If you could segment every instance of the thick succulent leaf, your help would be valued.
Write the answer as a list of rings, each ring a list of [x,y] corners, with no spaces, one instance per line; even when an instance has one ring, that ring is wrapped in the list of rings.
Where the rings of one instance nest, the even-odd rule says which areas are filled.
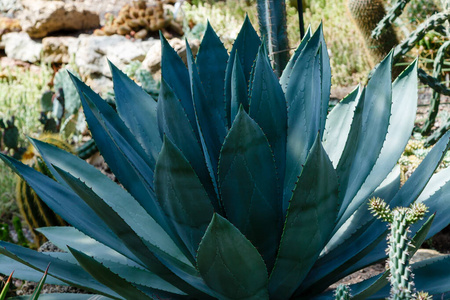
[[[287,121],[287,114],[286,99],[276,76],[271,69],[270,63],[262,47],[260,48],[255,64],[250,100],[250,104],[249,115],[261,128],[266,135],[274,155],[278,173],[280,186],[280,191],[284,181],[286,158],[286,143]]]
[[[320,74],[321,86],[320,84],[321,98],[320,105],[318,114],[319,120],[319,128],[322,139],[323,138],[329,105],[330,96],[331,90],[331,71],[330,58],[328,54],[328,50],[325,42],[323,34],[321,36],[320,61]]]
[[[196,59],[198,71],[209,105],[214,107],[214,109],[220,114],[220,118],[223,122],[223,126],[226,126],[225,111],[224,93],[225,71],[227,66],[227,62],[229,57],[226,49],[220,39],[214,31],[209,22],[208,22]]]
[[[42,272],[38,271],[4,255],[0,255],[0,274],[10,274],[10,272],[14,271],[14,278],[24,280],[35,282],[39,282],[42,277]],[[68,284],[51,276],[48,276],[46,280],[46,284],[66,285]]]
[[[151,164],[155,165],[157,157],[161,148],[162,144],[161,138],[157,129],[158,127],[156,113],[157,104],[155,100],[132,80],[109,61],[108,60],[113,79],[115,99],[118,112],[121,118],[133,134],[137,140],[142,146],[149,157]]]
[[[386,177],[391,169],[394,167],[402,153],[409,139],[414,126],[415,116],[417,108],[417,61],[407,68],[397,79],[393,84],[392,89],[392,103],[391,114],[384,143],[375,164],[357,193],[346,210],[341,223],[346,221],[346,216],[350,216],[370,195]],[[379,93],[379,87],[375,86],[372,93]],[[371,90],[369,85],[367,89],[367,96]],[[366,155],[361,155],[361,159],[367,159]],[[366,95],[366,102],[368,100]]]
[[[80,198],[74,192],[43,174],[7,156],[0,155],[0,158],[6,162],[10,167],[30,185],[37,194],[54,212],[60,216],[70,224],[89,236],[115,250],[134,260],[139,261],[131,252],[92,209]]]
[[[289,207],[274,269],[270,278],[270,295],[276,299],[289,299],[308,273],[328,240],[336,219],[339,207],[338,186],[337,176],[332,164],[322,146],[318,134],[316,140],[307,159],[301,175],[295,187]]]
[[[81,287],[90,291],[114,298],[115,299],[120,299],[118,294],[117,294],[108,287],[98,282],[86,272],[79,265],[66,262],[32,250],[12,244],[0,241],[0,253],[25,265],[41,272],[44,272],[50,262],[52,267],[49,271],[49,275],[54,277],[64,282],[74,286]]]
[[[276,167],[268,141],[258,124],[249,117],[241,107],[225,141],[221,153],[219,163],[219,188],[227,219],[245,235],[259,251],[263,257],[269,271],[274,264],[282,228],[282,214],[278,193],[279,189],[277,185]]]
[[[286,88],[294,66],[296,62],[302,51],[308,42],[312,35],[311,28],[311,26],[308,26],[308,28],[301,42],[291,57],[282,74],[280,78],[280,84],[283,90],[283,92],[286,92]]]
[[[241,105],[248,113],[249,110],[249,102],[247,90],[248,89],[241,63],[240,64],[239,57],[239,53],[235,53],[231,82],[231,122],[233,123]]]
[[[113,272],[102,264],[91,257],[81,252],[69,247],[69,249],[72,254],[86,271],[99,282],[109,287],[122,297],[126,299],[153,299],[145,294],[137,288],[132,284]]]
[[[265,0],[263,1],[257,1],[257,8],[260,32],[269,50],[277,74],[280,76],[289,60],[289,45],[286,27],[286,14],[285,1],[275,1]]]
[[[362,118],[361,131],[358,140],[348,140],[356,149],[352,159],[352,163],[348,171],[344,173],[346,177],[342,177],[339,173],[341,179],[340,184],[343,200],[342,206],[339,214],[340,220],[339,224],[343,224],[345,221],[366,198],[363,198],[359,201],[354,201],[353,199],[374,167],[378,159],[387,135],[390,120],[392,100],[391,68],[392,62],[392,52],[382,61],[369,82],[366,89]],[[383,171],[385,172],[384,176],[377,184],[381,183],[393,167],[404,149],[404,145],[400,151],[399,156],[394,158],[394,163]],[[407,133],[408,138],[411,132],[412,127]],[[369,194],[375,190],[376,186],[369,193]],[[395,146],[397,142],[391,141]],[[392,146],[385,145],[389,148]]]
[[[197,139],[199,139],[196,116],[195,117],[194,105],[192,100],[191,87],[189,77],[189,73],[184,63],[180,57],[170,45],[161,32],[160,37],[162,50],[161,65],[161,73],[162,77],[171,88],[181,103],[187,116],[192,128],[196,135]]]
[[[284,189],[284,198],[283,205],[286,210],[288,202],[291,197],[297,178],[302,172],[302,167],[306,160],[308,153],[314,142],[316,136],[319,130],[317,117],[320,110],[320,77],[319,73],[320,65],[320,60],[318,54],[321,42],[322,31],[320,26],[302,51],[293,68],[286,91],[288,128],[287,135],[286,171]]]
[[[142,238],[157,246],[175,258],[189,264],[189,262],[176,246],[170,237],[130,194],[94,167],[78,157],[49,144],[37,140],[31,139],[31,141],[41,154],[48,166],[54,165],[78,178],[82,181],[108,205]],[[56,175],[60,177],[59,173],[55,171]]]
[[[56,167],[56,169],[68,184],[96,213],[109,227],[122,241],[125,246],[137,257],[141,260],[150,271],[183,290],[186,288],[184,283],[163,264],[158,259],[147,247],[147,245],[129,226],[120,216],[90,189],[85,184],[68,173]]]
[[[181,151],[189,162],[201,181],[207,192],[216,211],[220,211],[217,194],[203,155],[202,145],[197,138],[195,133],[180,102],[170,87],[166,83],[162,78],[158,106],[158,119],[162,133],[166,135]]]
[[[323,145],[335,168],[338,164],[343,152],[349,136],[350,129],[352,125],[356,107],[360,100],[361,94],[361,87],[359,86],[338,103],[328,115],[323,138]]]
[[[121,183],[157,222],[168,232],[166,221],[159,208],[153,188],[153,167],[149,164],[147,155],[134,137],[112,108],[95,93],[81,81],[73,77],[72,78],[80,94],[84,111],[89,127],[97,146],[108,165]]]
[[[247,15],[244,22],[244,23],[233,45],[233,47],[230,53],[225,75],[225,98],[227,126],[231,128],[231,92],[232,72],[236,54],[238,52],[240,56],[239,57],[246,81],[244,82],[249,82],[252,66],[258,51],[261,41],[258,35],[254,29]]]
[[[39,296],[39,300],[62,300],[60,299],[69,300],[103,300],[114,299],[109,297],[99,295],[87,294],[65,293],[53,293],[51,294],[42,294]],[[29,300],[29,296],[28,295],[26,296],[22,296],[10,298],[8,299],[12,300]]]
[[[192,262],[194,260],[198,246],[211,219],[214,209],[205,190],[196,174],[189,163],[180,151],[174,145],[170,140],[165,137],[162,149],[157,161],[155,176],[155,187],[158,200],[162,209],[174,228],[182,243],[184,244],[191,256]]]
[[[236,227],[219,215],[215,213],[200,245],[198,251],[197,262],[199,271],[207,284],[214,290],[223,295],[219,298],[232,299],[269,299],[267,287],[268,283],[268,276],[265,264],[258,252],[255,248]]]
[[[49,264],[46,269],[40,281],[39,281],[37,286],[33,292],[33,293],[30,298],[30,300],[37,300],[45,282],[48,275],[48,271],[50,264]]]
[[[204,147],[204,152],[208,152],[213,174],[217,174],[217,165],[221,146],[226,135],[226,128],[221,120],[221,115],[223,111],[223,107],[215,107],[209,104],[207,100],[199,74],[193,56],[192,52],[187,41],[186,42],[186,51],[193,101],[198,123],[199,132],[206,146],[206,150]]]

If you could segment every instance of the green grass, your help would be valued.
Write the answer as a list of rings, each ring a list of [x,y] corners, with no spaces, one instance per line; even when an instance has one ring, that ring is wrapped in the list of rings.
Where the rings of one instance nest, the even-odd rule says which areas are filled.
[[[40,113],[40,97],[43,92],[48,89],[47,85],[51,78],[51,69],[45,65],[40,68],[33,67],[29,69],[19,67],[11,68],[4,68],[0,70],[1,75],[0,84],[0,117],[5,120],[15,116],[15,124],[21,133],[20,138],[20,146],[26,146],[26,135],[35,136],[42,126],[38,121]],[[15,202],[15,176],[10,169],[0,162],[0,217],[7,212],[13,212],[17,210]]]
[[[367,56],[362,46],[363,42],[352,21],[346,6],[346,0],[329,0],[325,1],[310,1],[304,14],[305,24],[311,24],[314,31],[322,21],[324,25],[324,34],[330,56],[332,72],[332,84],[339,86],[353,86],[365,80],[370,69]],[[225,2],[217,2],[213,5],[201,2],[196,5],[183,4],[183,9],[187,20],[192,20],[199,24],[204,24],[208,20],[221,38],[227,48],[231,49],[233,41],[237,35],[247,13],[254,27],[258,30],[258,22],[255,4],[251,1],[229,0]],[[291,48],[295,49],[300,41],[299,33],[298,16],[295,8],[287,5],[287,30]]]

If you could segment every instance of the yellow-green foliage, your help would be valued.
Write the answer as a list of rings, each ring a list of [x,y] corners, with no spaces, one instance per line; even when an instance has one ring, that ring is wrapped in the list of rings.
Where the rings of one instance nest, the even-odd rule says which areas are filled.
[[[37,247],[45,241],[45,237],[34,230],[36,228],[51,226],[62,226],[66,225],[65,221],[53,212],[20,177],[17,177],[16,192],[16,200],[21,214],[28,225],[35,238],[35,244]],[[46,175],[51,177],[51,175],[42,159],[36,151],[34,147],[30,145],[22,157],[22,162],[32,167],[36,170]],[[60,138],[59,135],[46,133],[39,137],[40,140],[58,147],[66,151],[72,152],[72,147]]]

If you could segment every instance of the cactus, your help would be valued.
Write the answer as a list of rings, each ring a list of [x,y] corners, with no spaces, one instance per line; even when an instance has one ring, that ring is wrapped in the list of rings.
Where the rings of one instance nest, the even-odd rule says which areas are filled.
[[[19,210],[22,216],[28,225],[35,239],[35,246],[39,246],[46,241],[45,237],[36,231],[35,228],[51,226],[64,226],[68,224],[50,209],[36,194],[26,182],[22,178],[18,177],[16,185],[16,200],[18,204]],[[32,145],[30,145],[22,157],[22,162],[32,167],[36,170],[50,177],[53,177],[49,171],[45,164]],[[61,140],[58,135],[47,133],[40,137],[40,140],[56,146],[61,149],[72,152],[71,146]]]
[[[335,300],[350,300],[351,298],[350,294],[350,290],[348,286],[347,285],[339,284],[335,291]]]
[[[392,27],[386,28],[386,30],[376,39],[372,37],[372,32],[379,22],[387,15],[382,0],[349,0],[348,5],[350,12],[366,43],[366,48],[371,59],[372,67],[379,63],[399,42],[399,40],[396,33]],[[393,67],[393,77],[395,78],[401,72],[402,68],[398,67]]]
[[[378,23],[376,27],[372,32],[371,36],[376,39],[388,28],[392,25],[395,20],[402,14],[403,10],[410,0],[398,0],[389,10],[379,23]]]
[[[277,76],[281,76],[282,71],[288,62],[290,57],[289,52],[289,45],[286,27],[286,9],[284,0],[275,1],[273,0],[258,0],[257,5],[258,17],[261,36],[264,37],[269,54],[270,59],[271,58],[274,70]]]
[[[392,210],[389,207],[384,201],[378,198],[372,198],[369,202],[369,208],[375,216],[384,221],[389,223],[390,231],[388,238],[388,250],[389,258],[387,266],[390,272],[391,294],[391,299],[398,300],[412,299],[414,293],[411,269],[409,265],[410,259],[409,248],[411,244],[408,236],[409,226],[422,219],[425,215],[428,209],[423,203],[414,203],[408,208],[402,207],[398,207]]]

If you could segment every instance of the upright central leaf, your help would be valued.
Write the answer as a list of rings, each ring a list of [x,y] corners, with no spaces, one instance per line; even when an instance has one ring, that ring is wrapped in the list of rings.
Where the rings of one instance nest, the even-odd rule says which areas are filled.
[[[241,106],[241,108],[225,141],[222,149],[219,164],[219,185],[223,203],[227,217],[255,246],[263,256],[269,270],[273,267],[274,262],[281,231],[282,210],[278,196],[277,180],[274,159],[267,140],[259,126],[249,117]]]

